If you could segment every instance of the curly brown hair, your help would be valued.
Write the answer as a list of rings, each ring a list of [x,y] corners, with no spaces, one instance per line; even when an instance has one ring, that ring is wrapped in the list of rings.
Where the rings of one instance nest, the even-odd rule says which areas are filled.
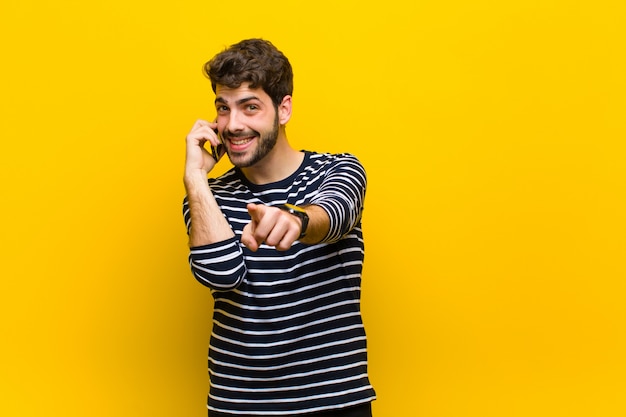
[[[204,64],[204,73],[211,81],[213,92],[216,92],[217,84],[232,88],[238,88],[242,83],[247,82],[251,88],[261,87],[271,98],[276,107],[280,104],[284,96],[293,94],[293,73],[291,65],[285,55],[270,42],[262,39],[247,39],[231,46],[220,53]]]

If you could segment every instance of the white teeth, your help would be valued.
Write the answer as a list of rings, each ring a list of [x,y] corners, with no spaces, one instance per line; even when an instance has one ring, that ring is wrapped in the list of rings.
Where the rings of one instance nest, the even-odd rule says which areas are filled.
[[[251,141],[253,139],[251,139],[245,138],[247,139],[242,139],[234,140],[236,139],[231,139],[231,143],[232,143],[235,145],[242,145]]]

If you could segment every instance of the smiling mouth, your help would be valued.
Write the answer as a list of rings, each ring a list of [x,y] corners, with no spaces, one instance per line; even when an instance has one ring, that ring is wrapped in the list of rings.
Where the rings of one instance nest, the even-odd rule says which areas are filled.
[[[244,145],[252,141],[254,137],[229,137],[228,139],[233,145],[238,146]]]
[[[252,141],[258,136],[256,132],[252,131],[243,132],[243,131],[232,134],[232,132],[225,131],[223,135],[224,139],[228,140],[230,142],[231,146],[236,148],[232,150],[237,150],[237,148],[241,148],[245,146]]]

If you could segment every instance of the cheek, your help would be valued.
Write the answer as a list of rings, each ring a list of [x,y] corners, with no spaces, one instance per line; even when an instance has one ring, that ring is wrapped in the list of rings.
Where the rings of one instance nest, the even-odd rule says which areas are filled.
[[[265,132],[267,132],[273,130],[273,119],[265,119],[263,120],[259,120],[249,121],[251,122],[247,124],[248,128],[258,133]]]
[[[215,120],[213,121],[217,123],[217,128],[219,132],[223,132],[226,126],[228,121],[227,117],[221,116],[217,116]]]

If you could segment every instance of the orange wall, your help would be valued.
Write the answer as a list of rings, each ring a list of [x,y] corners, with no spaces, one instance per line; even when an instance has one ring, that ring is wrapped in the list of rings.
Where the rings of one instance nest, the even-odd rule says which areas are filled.
[[[369,185],[364,222],[367,248],[362,307],[370,340],[371,376],[380,397],[375,406],[376,416],[623,416],[626,412],[625,205],[625,7],[623,1],[403,1],[239,2],[231,8],[197,0],[169,4],[144,1],[58,1],[5,1],[0,8],[2,108],[0,165],[3,193],[0,312],[1,416],[204,416],[207,384],[205,355],[210,328],[210,295],[189,274],[185,233],[181,213],[184,136],[197,117],[213,117],[210,86],[200,73],[201,64],[225,46],[253,35],[270,39],[291,58],[295,73],[294,115],[287,131],[295,147],[321,151],[349,151],[360,157],[369,173]]]

